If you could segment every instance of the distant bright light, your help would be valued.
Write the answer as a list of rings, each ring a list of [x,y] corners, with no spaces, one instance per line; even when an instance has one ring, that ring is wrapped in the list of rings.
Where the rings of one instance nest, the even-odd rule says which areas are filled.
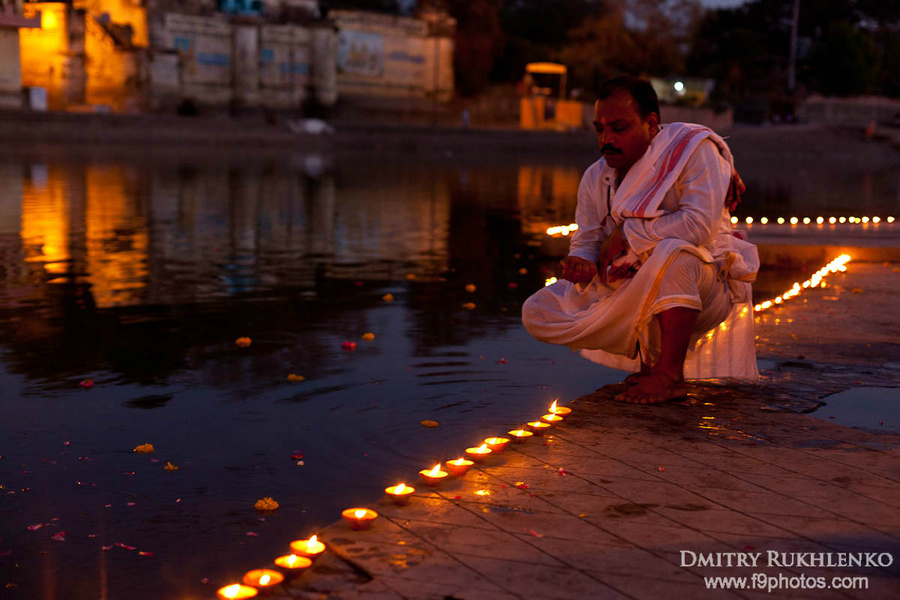
[[[777,223],[779,224],[783,224],[785,221],[786,220],[782,217],[778,217],[777,219]]]
[[[799,221],[800,220],[796,217],[791,217],[790,222],[792,225],[796,225]]]
[[[766,217],[761,217],[760,222],[762,224],[767,224],[768,222],[768,218]]]
[[[674,83],[674,88],[676,92],[681,92],[684,90],[684,86],[683,82],[679,81],[678,81]]]
[[[749,225],[753,223],[753,218],[748,216],[747,218],[746,216],[745,222]]]

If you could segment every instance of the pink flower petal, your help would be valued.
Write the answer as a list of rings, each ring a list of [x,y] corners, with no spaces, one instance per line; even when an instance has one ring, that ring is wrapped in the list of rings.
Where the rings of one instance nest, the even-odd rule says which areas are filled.
[[[43,527],[45,525],[42,523],[39,524],[31,525],[27,527],[28,530],[33,531],[37,530]]]
[[[245,534],[246,536],[251,537],[256,537],[259,535],[256,533],[251,531],[247,531]]]
[[[51,539],[55,541],[65,541],[65,537],[67,533],[68,532],[62,531],[60,531],[52,536]]]

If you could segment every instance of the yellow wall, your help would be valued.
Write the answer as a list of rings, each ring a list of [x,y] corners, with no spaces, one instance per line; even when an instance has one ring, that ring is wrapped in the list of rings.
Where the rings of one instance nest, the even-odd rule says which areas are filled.
[[[64,73],[68,60],[65,54],[69,48],[66,24],[68,17],[65,3],[31,3],[22,5],[24,17],[35,17],[39,10],[41,14],[41,28],[22,28],[19,32],[22,86],[27,87],[42,87],[47,89],[48,105],[49,109],[59,109],[64,107]]]
[[[119,24],[130,24],[134,32],[132,42],[135,46],[147,47],[149,43],[146,8],[131,0],[79,0],[74,3],[75,9],[85,9],[88,14],[96,19],[105,13],[109,14],[112,22]]]
[[[131,52],[118,50],[114,42],[93,18],[87,17],[86,22],[85,51],[87,59],[85,64],[86,78],[86,103],[94,105],[106,105],[117,111],[126,110],[136,97],[138,72],[136,56]]]

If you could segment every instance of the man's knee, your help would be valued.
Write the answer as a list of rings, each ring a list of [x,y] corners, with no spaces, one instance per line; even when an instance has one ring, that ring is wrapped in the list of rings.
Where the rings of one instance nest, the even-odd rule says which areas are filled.
[[[522,309],[522,321],[526,330],[533,335],[532,326],[538,322],[537,315],[537,304],[535,300],[535,295],[531,295],[523,304]]]
[[[707,264],[694,253],[685,251],[681,251],[676,253],[667,270],[667,275],[676,276],[683,274],[694,279],[698,279],[703,268]]]

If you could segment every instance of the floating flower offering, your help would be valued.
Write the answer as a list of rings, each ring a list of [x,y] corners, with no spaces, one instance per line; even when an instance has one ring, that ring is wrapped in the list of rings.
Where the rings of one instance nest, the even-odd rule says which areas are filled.
[[[362,530],[367,529],[378,516],[375,511],[365,508],[352,508],[343,510],[342,516],[352,530]]]
[[[557,406],[557,400],[554,400],[549,409],[549,414],[554,414],[561,417],[565,417],[573,411],[570,408]]]
[[[493,454],[497,454],[502,453],[511,440],[509,438],[499,437],[491,437],[485,439],[484,442],[491,450]]]
[[[235,340],[236,345],[240,347],[248,347],[250,346],[252,342],[251,338],[247,337],[240,337]]]
[[[289,382],[301,382],[305,380],[305,377],[301,375],[290,373],[287,378]]]
[[[164,468],[167,471],[173,471],[180,470],[178,466],[169,461],[168,460]]]
[[[259,511],[273,511],[279,509],[279,503],[270,497],[266,497],[256,501],[254,508]]]
[[[245,574],[242,581],[246,585],[255,587],[264,590],[284,582],[284,576],[278,571],[267,569],[256,569],[250,571]]]
[[[313,535],[308,539],[291,541],[290,545],[291,551],[299,556],[308,558],[313,560],[323,553],[325,549],[325,544],[320,541],[318,541],[317,536]]]
[[[551,414],[546,414],[541,417],[541,421],[551,425],[556,424],[563,420],[565,418],[559,415]]]
[[[529,431],[522,429],[518,429],[507,432],[512,438],[513,442],[520,444],[525,443],[528,439],[534,435],[531,431]]]
[[[526,427],[532,431],[535,436],[543,436],[545,431],[552,426],[548,423],[537,421],[526,423]]]
[[[445,462],[445,466],[450,474],[456,477],[462,476],[474,465],[474,461],[463,458],[458,458],[458,459]]]
[[[255,597],[259,593],[256,588],[237,583],[220,588],[217,592],[217,597],[223,600],[242,600]]]
[[[292,578],[299,575],[312,564],[312,560],[306,557],[295,554],[291,554],[277,557],[273,562],[284,571],[287,578]]]
[[[405,485],[403,482],[397,485],[388,487],[385,490],[386,494],[390,497],[394,504],[402,506],[408,504],[411,495],[415,490],[413,487]]]
[[[419,474],[427,485],[433,487],[439,485],[442,481],[448,477],[448,472],[441,470],[441,464],[437,463],[431,470],[424,470],[419,471]]]
[[[368,332],[363,334],[361,339],[365,341],[372,341],[376,338],[375,337],[374,333]]]
[[[149,443],[145,443],[137,446],[133,449],[133,452],[138,453],[152,453],[156,450],[153,445]]]

